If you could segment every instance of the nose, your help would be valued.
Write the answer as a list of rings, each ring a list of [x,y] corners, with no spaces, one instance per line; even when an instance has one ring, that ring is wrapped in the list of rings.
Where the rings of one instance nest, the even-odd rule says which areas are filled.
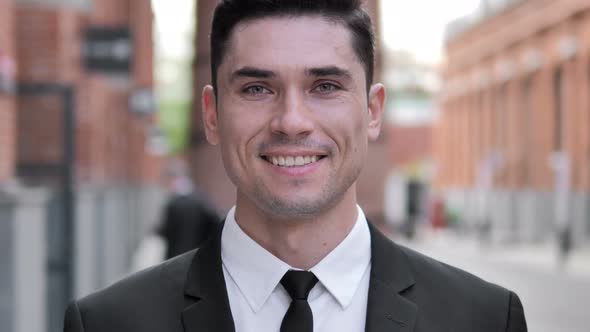
[[[300,93],[294,91],[286,93],[285,94],[282,101],[278,106],[274,116],[271,122],[271,131],[275,134],[292,138],[296,138],[303,137],[310,134],[313,130],[314,124],[311,111],[306,104],[304,98]]]

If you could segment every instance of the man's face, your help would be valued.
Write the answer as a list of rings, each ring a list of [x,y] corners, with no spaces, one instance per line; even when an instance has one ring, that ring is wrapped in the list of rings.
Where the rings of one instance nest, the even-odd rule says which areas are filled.
[[[374,85],[367,96],[364,68],[352,48],[350,32],[342,25],[313,15],[293,18],[275,17],[247,21],[236,26],[230,39],[228,50],[218,72],[217,102],[210,86],[203,93],[204,116],[207,138],[211,144],[219,144],[226,171],[238,190],[237,205],[242,212],[279,218],[302,218],[317,217],[343,204],[356,202],[354,185],[367,154],[368,141],[378,137],[384,94],[382,85]]]

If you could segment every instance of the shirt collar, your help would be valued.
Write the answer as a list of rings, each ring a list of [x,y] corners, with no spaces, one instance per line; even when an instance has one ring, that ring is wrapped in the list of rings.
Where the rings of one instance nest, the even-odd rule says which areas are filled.
[[[351,302],[371,261],[370,233],[366,218],[361,208],[357,206],[358,214],[356,222],[352,229],[342,242],[325,257],[315,266],[310,269],[342,307],[346,308]]]
[[[258,312],[262,307],[278,284],[284,275],[291,267],[269,252],[252,239],[240,228],[235,219],[235,206],[228,212],[222,232],[221,245],[221,252],[223,265],[242,293],[254,312]]]
[[[235,219],[235,206],[227,214],[221,240],[221,252],[223,265],[242,293],[254,312],[259,312],[279,283],[285,273],[293,268],[272,254],[252,239],[240,228]],[[357,206],[357,219],[351,231],[340,244],[315,266],[310,269],[322,284],[344,309],[348,306],[359,286],[363,276],[369,266],[371,257],[370,246],[370,233],[365,216],[361,208]]]

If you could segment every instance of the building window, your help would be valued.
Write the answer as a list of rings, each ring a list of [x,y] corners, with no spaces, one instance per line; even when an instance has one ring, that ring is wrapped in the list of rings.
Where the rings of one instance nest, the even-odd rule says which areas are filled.
[[[506,161],[508,124],[507,126],[508,114],[508,83],[503,83],[495,89],[495,96],[492,119],[493,124],[492,139],[493,144],[490,156],[498,163],[494,172],[494,182],[499,185],[506,185],[506,168],[501,166]]]
[[[477,139],[478,145],[477,144],[478,156],[479,160],[483,159],[486,149],[486,133],[485,124],[486,126],[485,117],[485,92],[486,91],[482,90],[477,93],[477,113],[476,111],[478,122],[478,135]]]
[[[554,104],[554,134],[553,145],[554,151],[561,151],[563,147],[563,103],[564,89],[563,68],[558,66],[554,73],[553,82]]]
[[[497,90],[497,94],[496,98],[495,109],[496,114],[495,119],[495,149],[499,152],[503,152],[505,147],[506,137],[506,124],[508,100],[507,91],[507,83],[503,83]]]
[[[522,91],[521,120],[520,118],[522,134],[520,140],[520,148],[519,152],[521,155],[521,169],[520,167],[521,174],[520,178],[523,186],[529,186],[531,183],[531,168],[530,166],[531,152],[533,144],[532,132],[531,128],[533,107],[533,86],[534,78],[532,75],[526,77],[523,82]]]

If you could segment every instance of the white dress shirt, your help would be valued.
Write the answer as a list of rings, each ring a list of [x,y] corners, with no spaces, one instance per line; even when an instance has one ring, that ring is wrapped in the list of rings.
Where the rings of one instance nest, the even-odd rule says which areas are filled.
[[[235,219],[235,207],[228,213],[222,233],[221,250],[223,269],[232,314],[237,332],[279,332],[282,320],[291,302],[291,298],[279,282],[286,272],[293,268],[272,254],[253,240],[240,228]],[[366,218],[360,207],[357,206],[358,216],[352,230],[342,242],[316,265],[309,270],[315,274],[319,281],[310,292],[308,301],[312,310],[314,322],[314,332],[331,332],[336,331],[361,332],[365,330],[366,312],[371,261],[370,234]]]

